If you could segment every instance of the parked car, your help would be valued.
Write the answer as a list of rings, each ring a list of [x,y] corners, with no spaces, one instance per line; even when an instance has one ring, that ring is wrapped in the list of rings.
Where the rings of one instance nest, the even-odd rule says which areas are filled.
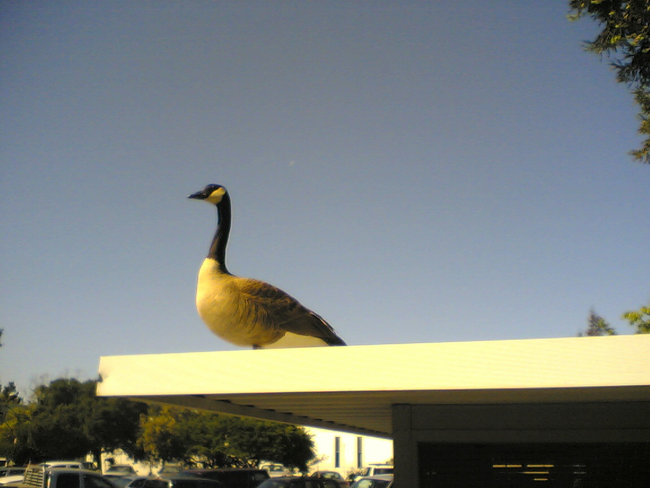
[[[182,475],[172,475],[164,477],[149,477],[144,480],[140,488],[227,488],[224,484],[219,481],[190,475]]]
[[[22,488],[117,488],[111,481],[95,471],[80,469],[78,467],[66,468],[53,468],[47,467],[44,463],[39,465],[31,465],[27,467],[23,481],[19,486]]]
[[[110,476],[109,479],[119,488],[125,488],[130,485],[133,488],[141,488],[143,482],[151,476],[126,475],[127,476]]]
[[[168,464],[164,466],[158,471],[158,476],[163,476],[180,473],[181,472],[185,470],[185,467],[179,464]]]
[[[260,464],[260,469],[264,469],[264,470],[268,471],[270,477],[284,477],[288,476],[292,473],[284,467],[284,465],[276,463],[266,463],[261,465]]]
[[[22,482],[26,468],[24,467],[10,466],[12,467],[4,467],[0,468],[0,485],[6,485],[19,482],[18,483]]]
[[[119,488],[142,488],[142,487],[147,479],[151,478],[151,476],[128,476],[121,478],[117,478],[113,480],[114,482],[124,479],[128,481],[124,486]]]
[[[342,488],[349,488],[350,484],[341,474],[335,471],[316,471],[309,475],[310,477],[319,478],[332,479],[337,481]]]
[[[136,471],[131,465],[123,464],[118,464],[111,466],[105,470],[104,475],[109,476],[120,476],[137,475]]]
[[[279,477],[277,478],[270,478],[260,484],[258,488],[340,488],[339,484],[336,480],[324,478],[302,477]]]
[[[379,475],[392,474],[394,473],[394,466],[390,464],[370,464],[370,465],[362,469],[362,471],[355,475],[352,481],[355,481],[364,477],[371,477]]]
[[[85,467],[83,462],[62,460],[55,460],[51,461],[45,461],[40,465],[47,468],[56,468],[77,469],[84,469]]]
[[[393,484],[393,474],[386,474],[382,475],[379,475],[367,477],[363,477],[359,479],[352,484],[350,488],[392,488]]]
[[[20,479],[16,479],[12,481],[6,481],[3,485],[2,483],[2,488],[22,488],[23,483],[23,479],[22,478]]]
[[[228,488],[255,488],[265,480],[269,478],[269,473],[265,470],[261,469],[237,468],[225,468],[221,469],[197,469],[185,470],[180,474],[187,474],[215,480],[222,482]]]
[[[0,477],[0,487],[10,486],[10,485],[23,483],[22,482],[24,475],[9,475],[11,476]]]
[[[26,469],[25,467],[11,466],[9,467],[1,467],[0,470],[0,478],[3,477],[11,476],[16,475],[23,475]]]

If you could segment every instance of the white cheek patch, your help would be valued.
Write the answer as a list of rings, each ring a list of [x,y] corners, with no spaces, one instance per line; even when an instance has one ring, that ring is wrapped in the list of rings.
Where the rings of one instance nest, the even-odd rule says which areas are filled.
[[[206,197],[206,201],[210,203],[215,204],[219,203],[222,199],[223,196],[226,192],[225,188],[221,187],[213,191],[207,199]]]

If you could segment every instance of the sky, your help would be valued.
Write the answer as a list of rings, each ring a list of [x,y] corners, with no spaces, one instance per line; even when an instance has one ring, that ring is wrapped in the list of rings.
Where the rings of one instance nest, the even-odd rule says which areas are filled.
[[[598,28],[590,19],[569,22],[567,0],[349,1],[24,1],[0,3],[0,208],[0,382],[13,381],[26,397],[36,386],[63,376],[95,380],[101,356],[237,350],[211,333],[198,317],[194,303],[197,270],[206,254],[217,223],[215,207],[186,198],[209,183],[226,185],[233,201],[233,223],[227,265],[233,274],[261,279],[282,288],[326,319],[349,345],[506,340],[570,337],[585,329],[592,308],[622,333],[633,333],[621,315],[650,301],[649,239],[650,167],[633,161],[627,152],[640,146],[636,105],[626,87],[617,83],[607,60],[583,50]]]

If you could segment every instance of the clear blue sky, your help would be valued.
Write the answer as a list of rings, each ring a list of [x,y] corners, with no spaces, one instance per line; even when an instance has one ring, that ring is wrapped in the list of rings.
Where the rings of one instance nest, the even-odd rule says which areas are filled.
[[[274,283],[326,318],[350,345],[517,339],[576,336],[593,307],[622,333],[632,332],[620,316],[650,300],[650,166],[633,162],[626,152],[639,146],[635,104],[604,60],[583,50],[582,43],[597,31],[591,20],[567,21],[567,1],[313,1],[309,2],[143,1],[6,1],[0,7],[0,226],[0,327],[5,329],[0,357],[0,381],[15,381],[22,392],[61,375],[96,378],[99,356],[233,350],[205,328],[194,308],[195,279],[216,226],[215,208],[185,198],[208,183],[225,184],[233,198],[234,222],[228,257],[230,271]]]

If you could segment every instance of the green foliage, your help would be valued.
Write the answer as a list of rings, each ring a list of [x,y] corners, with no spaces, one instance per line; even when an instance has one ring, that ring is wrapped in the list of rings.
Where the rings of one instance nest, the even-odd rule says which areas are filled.
[[[33,406],[22,405],[18,405],[7,412],[3,422],[0,425],[0,454],[10,459],[17,465],[27,464],[30,460],[38,458],[38,452],[30,441],[30,432],[32,424]]]
[[[0,454],[12,459],[16,464],[41,461],[47,459],[72,459],[85,457],[90,451],[99,465],[101,453],[121,449],[135,459],[155,462],[181,462],[185,464],[199,464],[205,467],[257,466],[261,460],[273,461],[305,471],[308,463],[314,456],[314,447],[310,436],[300,427],[169,407],[151,406],[118,398],[98,398],[95,393],[96,381],[79,382],[75,379],[59,379],[35,389],[35,401],[27,405],[23,404],[12,382],[0,392],[1,405],[6,405],[0,429]]]
[[[307,464],[315,456],[312,439],[302,428],[290,425],[233,417],[223,417],[222,421],[226,431],[233,433],[227,438],[232,448],[229,454],[243,460],[248,460],[249,464],[256,466],[262,459],[283,464],[288,467],[297,469],[301,471],[307,471]]]
[[[647,306],[643,306],[638,310],[629,311],[624,313],[622,318],[626,319],[635,330],[635,334],[643,334],[650,333],[650,302]],[[580,331],[577,336],[595,336],[616,335],[617,333],[603,317],[599,316],[592,308],[588,318],[588,329],[584,332]]]
[[[142,420],[142,434],[139,442],[146,458],[153,462],[170,462],[197,463],[207,468],[228,467],[257,466],[261,460],[277,462],[306,472],[308,463],[314,456],[313,443],[309,435],[300,427],[196,411],[184,410],[168,407],[159,407],[151,410],[148,416]]]
[[[22,404],[22,398],[20,397],[16,387],[13,382],[9,382],[5,387],[0,382],[0,423],[3,422],[7,412],[16,406]]]
[[[616,335],[616,332],[604,318],[595,313],[593,309],[590,312],[588,319],[588,327],[585,333],[580,332],[578,336],[597,336]]]
[[[628,85],[634,94],[635,98],[641,109],[639,116],[641,123],[639,133],[645,137],[640,149],[631,151],[632,157],[644,163],[650,163],[650,0],[568,0],[572,13],[569,17],[573,21],[588,15],[603,28],[595,39],[586,43],[587,50],[600,54],[606,53],[611,61],[611,65],[617,73],[617,80]]]
[[[13,381],[8,383],[4,387],[0,382],[0,453],[12,459],[18,459],[17,464],[22,464],[25,462],[20,459],[29,459],[29,453],[23,453],[20,446],[24,443],[20,441],[27,438],[28,432],[25,427],[29,421],[29,409],[24,404]],[[3,334],[4,329],[0,329],[0,340]],[[3,344],[0,342],[0,348]]]
[[[181,427],[183,433],[188,440],[188,456],[200,462],[204,468],[229,467],[245,465],[245,461],[233,455],[232,443],[229,438],[232,434],[225,426],[222,416],[215,414],[203,412],[193,412],[192,415],[187,415]]]
[[[40,385],[35,391],[35,402],[25,407],[12,409],[0,427],[0,454],[10,457],[17,463],[50,459],[71,459],[85,457],[89,452],[93,453],[97,464],[103,449],[110,450],[120,448],[133,455],[139,427],[139,417],[146,409],[145,405],[121,399],[96,398],[96,381],[80,382],[74,379],[58,379],[47,385]]]
[[[141,434],[137,442],[138,446],[141,450],[144,458],[154,463],[176,461],[187,461],[184,441],[184,437],[178,427],[181,415],[178,410],[167,407],[151,409],[148,415],[141,418]]]
[[[84,432],[90,443],[95,462],[99,465],[101,452],[110,452],[120,449],[138,461],[141,456],[136,444],[140,433],[139,421],[141,416],[147,412],[147,407],[144,403],[130,401],[122,398],[98,398],[95,394],[95,382],[90,382],[93,386],[92,395],[85,397],[83,404]]]
[[[627,320],[630,324],[632,326],[636,328],[635,334],[643,334],[650,333],[650,304],[647,306],[642,306],[639,310],[635,311],[628,311],[623,314],[623,318]]]

